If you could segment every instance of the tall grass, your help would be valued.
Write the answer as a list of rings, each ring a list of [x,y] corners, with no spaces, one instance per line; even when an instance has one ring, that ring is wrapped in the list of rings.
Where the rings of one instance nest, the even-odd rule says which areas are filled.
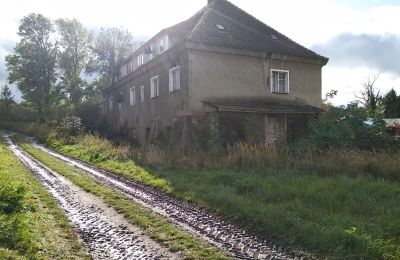
[[[173,167],[179,169],[206,169],[215,170],[219,169],[240,170],[249,170],[258,171],[268,168],[292,170],[309,174],[324,176],[344,175],[351,176],[366,175],[387,180],[400,181],[400,152],[388,151],[370,151],[355,149],[336,148],[324,149],[310,149],[302,147],[289,148],[284,146],[277,146],[251,143],[247,142],[239,142],[216,152],[209,152],[199,151],[188,154],[183,154],[167,147],[152,145],[145,148],[135,147],[124,141],[113,142],[97,135],[85,134],[74,138],[70,145],[80,151],[81,155],[89,161],[100,162],[107,160],[126,161],[131,160],[143,166],[159,169],[169,168]],[[52,147],[62,147],[64,143],[50,138]]]

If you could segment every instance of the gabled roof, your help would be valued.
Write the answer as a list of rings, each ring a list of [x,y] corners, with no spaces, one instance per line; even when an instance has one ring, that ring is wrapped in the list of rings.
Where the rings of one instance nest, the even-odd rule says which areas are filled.
[[[296,56],[321,60],[327,63],[328,59],[300,45],[257,19],[226,0],[215,0],[206,6],[189,19],[162,31],[192,42],[230,48],[257,51],[261,52]],[[222,25],[223,30],[217,28],[217,25]]]

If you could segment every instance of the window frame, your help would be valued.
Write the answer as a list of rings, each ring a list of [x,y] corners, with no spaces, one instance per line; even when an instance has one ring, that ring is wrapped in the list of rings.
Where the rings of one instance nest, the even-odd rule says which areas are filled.
[[[130,102],[130,106],[135,106],[136,104],[137,97],[136,92],[136,86],[132,87],[129,90]]]
[[[160,54],[166,51],[167,49],[168,51],[169,45],[169,39],[168,35],[164,35],[163,37],[159,39],[158,43],[158,47],[159,53]],[[162,45],[163,49],[161,51],[161,47]],[[163,43],[163,45],[160,44]]]
[[[143,103],[145,99],[145,92],[144,85],[140,87],[140,97],[141,103]]]
[[[160,93],[160,82],[159,75],[155,76],[150,79],[151,97],[152,99],[155,98],[159,97]],[[157,88],[155,88],[155,86],[154,81],[157,80]]]
[[[109,112],[112,112],[114,109],[114,102],[113,97],[109,97]]]
[[[271,69],[270,72],[270,89],[271,93],[280,94],[289,94],[290,92],[290,75],[289,70]],[[284,73],[287,75],[286,80],[287,80],[286,85],[286,92],[280,92],[279,89],[279,73]],[[274,91],[273,78],[273,72],[278,72],[278,91]]]
[[[137,58],[137,62],[138,68],[142,66],[143,64],[144,66],[144,53],[142,53],[138,55]]]
[[[180,67],[180,65],[179,65],[175,67],[170,69],[169,72],[169,93],[177,92],[180,91],[181,87]],[[178,72],[179,73],[178,80],[179,78],[178,83],[179,83],[177,87],[175,88],[174,89],[173,82],[173,74],[174,72]]]

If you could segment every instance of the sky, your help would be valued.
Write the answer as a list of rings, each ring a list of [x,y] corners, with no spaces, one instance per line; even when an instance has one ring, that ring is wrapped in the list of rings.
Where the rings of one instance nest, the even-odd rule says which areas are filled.
[[[361,84],[374,74],[380,73],[376,85],[384,94],[392,88],[400,93],[400,0],[287,0],[274,1],[270,0],[230,0],[231,2],[300,44],[330,59],[329,63],[323,69],[322,89],[323,95],[333,89],[338,90],[338,94],[331,102],[336,105],[345,104],[355,99],[354,93],[361,91]],[[17,33],[19,21],[22,17],[30,13],[40,13],[52,19],[63,18],[76,18],[89,28],[96,28],[114,26],[129,29],[137,40],[146,40],[164,28],[175,24],[188,18],[205,5],[207,0],[101,0],[34,0],[14,0],[2,2],[2,13],[0,17],[0,86],[6,84],[8,75],[6,71],[4,57],[12,51],[18,39]],[[20,100],[20,95],[13,85],[16,99]]]

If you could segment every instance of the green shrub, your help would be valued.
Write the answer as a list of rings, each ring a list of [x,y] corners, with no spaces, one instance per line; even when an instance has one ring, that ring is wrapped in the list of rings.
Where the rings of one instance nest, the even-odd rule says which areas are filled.
[[[0,213],[7,214],[17,213],[21,211],[23,207],[23,201],[25,193],[25,187],[17,185],[4,175],[0,175]]]
[[[385,124],[382,118],[376,117],[370,118],[367,110],[360,108],[355,104],[353,104],[346,107],[333,107],[325,114],[311,124],[311,132],[307,140],[311,146],[314,146],[318,148],[329,148],[333,147],[340,148],[354,148],[366,150],[385,149],[395,149],[399,144],[388,134]]]

